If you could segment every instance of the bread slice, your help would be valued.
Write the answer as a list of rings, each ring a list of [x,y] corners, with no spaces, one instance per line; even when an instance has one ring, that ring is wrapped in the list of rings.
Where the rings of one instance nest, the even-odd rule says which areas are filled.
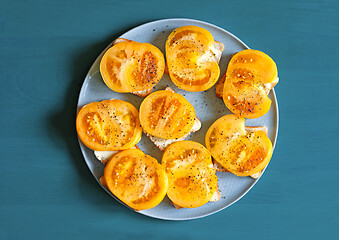
[[[221,194],[219,190],[219,188],[218,186],[214,194],[210,200],[210,202],[218,202],[216,201],[220,200]]]
[[[128,39],[122,38],[118,38],[114,40],[112,46],[116,45],[117,43],[124,42],[131,42],[133,41]]]
[[[216,85],[216,96],[219,98],[223,99],[223,92],[224,84],[226,77],[226,71],[225,73],[221,78]],[[230,57],[232,58],[236,53],[235,53]]]
[[[99,161],[100,161],[105,165],[106,165],[110,158],[117,153],[123,150],[115,151],[94,151],[94,154]],[[136,146],[130,148],[134,149],[140,149]]]
[[[226,73],[225,73],[218,82],[216,86],[216,95],[217,97],[222,99],[223,97],[223,90],[226,77]],[[265,93],[268,95],[270,91],[279,81],[279,77],[277,77],[272,83],[267,83],[260,87],[265,91]]]
[[[211,51],[215,51],[214,52],[217,57],[217,59],[218,65],[221,59],[223,50],[224,50],[224,46],[223,43],[219,42],[220,41],[215,41],[213,47],[215,48]]]
[[[263,131],[267,136],[268,132],[268,128],[265,126],[245,126],[245,131],[248,132],[253,133],[251,132],[259,131]]]
[[[152,92],[153,88],[149,88],[151,89],[147,89],[145,90],[132,92],[132,94],[136,95],[140,97],[145,97],[147,96]]]
[[[216,85],[216,95],[217,97],[222,99],[223,97],[223,89],[226,76],[226,72],[221,78]]]
[[[264,88],[267,95],[268,95],[270,91],[279,81],[279,77],[277,77],[272,83],[268,83],[264,84]]]
[[[214,43],[210,49],[209,51],[208,51],[203,55],[199,58],[198,62],[215,62],[219,63],[222,55],[223,49],[224,51],[224,46],[221,42],[215,41],[214,42]]]
[[[114,155],[120,151],[94,151],[94,153],[95,157],[105,165],[106,165],[110,158]]]
[[[148,133],[144,132],[145,133],[147,137],[149,137],[152,142],[162,151],[163,151],[167,148],[166,147],[175,142],[184,140],[190,133],[198,131],[201,127],[201,121],[196,117],[195,116],[195,121],[193,126],[190,132],[184,136],[178,139],[166,139],[154,136]],[[172,88],[168,87],[164,90],[170,91],[174,93],[174,91]]]
[[[152,88],[144,90],[132,92],[132,94],[142,97],[146,97],[147,96],[152,92],[153,88]],[[113,41],[113,45],[111,46],[113,46],[118,43],[125,42],[131,42],[133,41],[128,39],[122,38],[118,38]]]
[[[245,126],[245,131],[247,132],[262,131],[266,133],[267,135],[268,131],[268,128],[265,126]],[[212,159],[213,165],[213,167],[217,170],[215,171],[224,172],[230,172],[220,164],[214,159]],[[256,173],[249,176],[255,179],[259,178],[261,176],[261,172],[258,172]]]

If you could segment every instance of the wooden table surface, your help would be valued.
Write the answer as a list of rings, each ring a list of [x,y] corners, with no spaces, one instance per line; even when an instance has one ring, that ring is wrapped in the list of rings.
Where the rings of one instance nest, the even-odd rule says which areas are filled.
[[[308,0],[266,1],[262,0],[218,1],[157,1],[67,0],[52,1],[0,0],[0,108],[1,112],[0,159],[0,239],[228,239],[338,239],[339,184],[339,69],[338,65],[339,47],[339,2],[327,0],[321,1]],[[278,140],[271,163],[259,183],[242,199],[232,206],[218,213],[202,219],[178,222],[153,219],[133,212],[112,199],[97,183],[86,166],[78,145],[74,124],[77,99],[86,73],[100,52],[115,38],[131,28],[150,21],[175,17],[192,18],[212,23],[233,33],[252,48],[261,50],[271,55],[278,65],[280,81],[275,89],[278,97],[280,120]]]

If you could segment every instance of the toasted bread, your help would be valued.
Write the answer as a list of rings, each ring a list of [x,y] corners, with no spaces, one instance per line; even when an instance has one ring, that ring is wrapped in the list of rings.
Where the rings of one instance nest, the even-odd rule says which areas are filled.
[[[224,74],[221,78],[216,85],[216,95],[217,97],[222,99],[223,97],[223,89],[226,76],[226,74]]]
[[[169,72],[168,67],[166,62],[165,66],[164,73],[168,75],[169,75]]]
[[[94,151],[94,154],[98,160],[102,162],[104,165],[107,164],[108,160],[114,155],[120,151]]]
[[[178,139],[166,139],[154,136],[145,132],[144,132],[148,138],[149,137],[152,142],[162,151],[163,151],[167,148],[166,147],[175,142],[184,140],[190,133],[198,131],[201,127],[201,121],[196,117],[195,116],[195,121],[193,126],[190,132],[184,136]],[[164,90],[170,91],[174,93],[174,91],[172,88],[168,87]]]
[[[268,130],[266,126],[245,126],[245,131],[250,132],[258,131],[262,131],[266,133],[267,135],[268,131]],[[230,172],[220,164],[213,159],[212,158],[213,166],[216,170],[216,171],[221,172]],[[256,173],[249,176],[255,179],[259,178],[261,174],[261,172]]]
[[[152,92],[153,88],[149,88],[151,89],[147,89],[145,90],[132,92],[132,94],[142,97],[146,97],[147,96]],[[125,42],[132,42],[132,40],[130,40],[123,38],[117,38],[117,39],[113,41],[113,46],[118,43]]]
[[[219,63],[222,55],[223,49],[224,51],[224,46],[221,42],[215,41],[214,42],[214,43],[210,49],[211,50],[207,52],[202,56],[200,57],[199,62],[215,62]]]
[[[147,96],[152,92],[153,88],[149,88],[151,89],[147,89],[142,91],[137,91],[131,93],[140,97],[145,97]]]
[[[217,83],[216,86],[216,95],[217,97],[222,99],[223,97],[223,90],[224,84],[226,77],[226,72],[220,79]],[[231,56],[233,57],[235,53]]]
[[[223,43],[219,42],[220,41],[215,41],[213,46],[214,48],[214,50],[213,50],[217,58],[217,59],[218,65],[221,59],[223,50],[224,50],[224,46]]]
[[[221,195],[220,190],[219,192],[219,188],[217,188],[214,194],[210,200],[210,202],[216,202],[220,199]]]
[[[133,41],[128,39],[122,38],[118,38],[114,40],[112,46],[113,46],[118,43],[123,42],[131,42]]]
[[[117,153],[121,151],[94,151],[94,154],[99,161],[100,161],[105,165],[106,165],[110,158]],[[140,149],[136,146],[130,148],[134,149]]]

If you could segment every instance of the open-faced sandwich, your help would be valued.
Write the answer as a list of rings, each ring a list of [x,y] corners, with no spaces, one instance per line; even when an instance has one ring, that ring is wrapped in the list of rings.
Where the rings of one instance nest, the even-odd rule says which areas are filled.
[[[141,104],[139,113],[141,125],[145,133],[160,150],[164,151],[167,146],[176,141],[184,140],[191,132],[197,132],[201,127],[201,121],[196,117],[194,107],[181,95],[175,92],[169,87],[164,90],[155,92],[146,97]]]
[[[251,177],[257,178],[269,162],[271,158],[273,150],[271,142],[267,135],[267,129],[264,127],[245,127],[245,119],[232,114],[221,117],[215,121],[208,130],[206,134],[205,141],[207,149],[211,152],[213,158],[216,163],[216,168],[220,171],[228,171],[238,176],[249,176],[254,175]]]
[[[257,118],[266,114],[269,110],[271,105],[271,101],[268,95],[271,89],[277,84],[279,79],[278,76],[277,67],[274,61],[266,54],[257,50],[248,49],[239,52],[233,55],[228,65],[225,75],[221,78],[216,87],[216,95],[224,100],[225,104],[230,111],[239,116],[247,118]]]
[[[108,87],[114,91],[124,93],[132,93],[139,96],[144,97],[151,93],[153,87],[159,82],[163,75],[165,66],[165,62],[163,53],[158,48],[151,44],[147,43],[141,43],[121,38],[119,38],[114,41],[113,46],[106,51],[100,63],[100,72],[104,82]]]
[[[76,129],[79,137],[83,144],[92,150],[103,151],[114,151],[127,149],[133,147],[140,141],[142,134],[142,129],[140,125],[138,110],[131,104],[125,101],[115,99],[110,100],[106,100],[99,102],[92,102],[82,107],[77,114],[76,123]]]
[[[176,86],[187,91],[195,92],[207,90],[213,86],[218,80],[220,73],[219,63],[224,47],[222,43],[215,41],[211,33],[205,29],[197,26],[184,26],[176,29],[168,36],[166,43],[166,56],[168,71],[171,79]]]
[[[261,117],[269,111],[271,104],[268,94],[278,81],[277,68],[273,60],[266,54],[256,50],[244,50],[232,56],[225,74],[216,86],[217,96],[223,99],[227,107],[233,114],[224,116],[215,121],[208,130],[205,137],[206,148],[197,142],[184,140],[190,133],[198,131],[201,127],[201,122],[196,116],[194,106],[181,95],[169,88],[151,93],[153,88],[161,79],[165,70],[164,54],[156,47],[148,43],[140,43],[119,37],[102,57],[100,64],[100,73],[106,85],[114,91],[122,93],[132,93],[146,98],[141,103],[139,111],[130,103],[115,99],[87,104],[79,110],[76,121],[76,127],[79,138],[87,147],[93,150],[95,155],[105,166],[100,182],[125,204],[137,211],[155,207],[163,200],[166,194],[176,208],[195,208],[220,199],[216,171],[230,172],[240,177],[247,176],[258,178],[271,159],[273,150],[271,142],[267,135],[267,128],[263,126],[257,127],[245,126],[245,118],[254,118]],[[165,47],[168,73],[174,84],[181,89],[192,92],[204,91],[210,88],[218,81],[220,73],[219,63],[224,47],[222,43],[215,41],[211,33],[201,27],[191,26],[184,26],[176,29],[168,36]],[[163,153],[161,165],[157,160],[141,151],[136,145],[141,140],[142,130]]]
[[[152,208],[158,205],[162,201],[166,194],[168,187],[168,181],[167,176],[163,168],[158,162],[158,161],[149,155],[144,154],[140,149],[127,149],[119,152],[112,156],[105,167],[103,176],[100,180],[102,184],[108,188],[114,195],[127,205],[135,210],[142,210]]]
[[[218,190],[216,171],[213,166],[210,152],[202,145],[193,141],[180,141],[172,144],[166,148],[162,158],[162,164],[168,177],[168,189],[167,194],[173,204],[177,208],[192,208],[199,207],[210,201],[218,201],[220,198],[220,193]]]

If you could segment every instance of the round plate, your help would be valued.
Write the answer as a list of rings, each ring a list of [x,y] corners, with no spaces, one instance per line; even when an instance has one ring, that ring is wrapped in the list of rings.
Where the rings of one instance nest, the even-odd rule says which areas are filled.
[[[248,48],[244,43],[235,36],[223,29],[208,23],[200,21],[187,19],[165,19],[141,25],[125,33],[120,37],[140,42],[147,42],[156,46],[164,53],[165,42],[170,33],[176,28],[186,25],[195,25],[206,29],[211,32],[215,40],[223,43],[225,47],[220,63],[220,76],[224,75],[228,63],[231,57],[234,53]],[[154,208],[138,212],[151,217],[169,220],[183,220],[199,218],[215,213],[229,206],[244,196],[254,185],[259,180],[248,177],[238,177],[230,173],[218,172],[218,183],[221,194],[220,200],[216,202],[210,202],[198,208],[188,209],[176,209],[171,205],[170,200],[166,197],[161,204]],[[172,83],[168,75],[165,74],[153,91],[162,90],[169,86],[176,92],[181,94],[194,106],[197,117],[202,121],[202,128],[197,132],[192,134],[185,140],[192,140],[205,145],[204,138],[208,129],[215,120],[225,115],[230,113],[223,103],[222,99],[217,98],[215,92],[215,86],[206,91],[197,93],[189,92],[179,89]],[[117,93],[109,89],[104,83],[101,77],[99,70],[100,61],[104,52],[113,44],[110,44],[98,57],[90,69],[84,81],[80,94],[78,102],[78,110],[83,106],[91,102],[114,98],[131,102],[138,110],[143,98],[131,94],[125,94]],[[277,102],[274,90],[272,90],[269,95],[272,102],[271,108],[267,114],[260,118],[246,120],[246,125],[251,126],[260,126],[264,125],[268,127],[268,135],[275,147],[278,128],[278,111]],[[84,158],[91,172],[100,185],[114,198],[123,204],[106,188],[100,184],[99,179],[103,175],[104,165],[95,158],[93,151],[86,147],[79,141]],[[137,145],[141,150],[157,159],[160,162],[163,153],[149,140],[147,136],[143,135],[141,140]]]

